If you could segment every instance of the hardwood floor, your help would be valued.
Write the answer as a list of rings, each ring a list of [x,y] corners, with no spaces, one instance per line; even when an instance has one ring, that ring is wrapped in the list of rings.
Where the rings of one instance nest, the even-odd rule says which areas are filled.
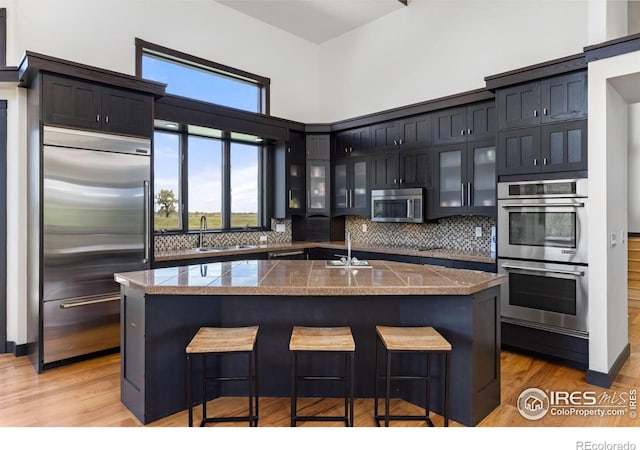
[[[37,376],[27,357],[16,358],[9,354],[2,354],[0,358],[0,426],[8,427],[140,427],[140,423],[120,402],[120,357],[116,354],[49,370]],[[628,395],[629,389],[640,387],[640,308],[629,308],[629,337],[632,353],[610,390],[586,384],[586,372],[531,357],[504,351],[501,356],[502,368],[502,404],[480,423],[479,427],[640,427],[640,418],[631,418],[628,410],[623,416],[582,416],[578,415],[556,416],[548,414],[541,420],[531,421],[522,417],[515,406],[522,389],[534,387],[550,391],[593,391],[597,395],[608,394],[618,401],[620,394]],[[260,427],[289,427],[289,398],[260,398]],[[341,414],[341,399],[302,399],[299,404],[302,414]],[[246,406],[245,398],[220,398],[209,403],[210,413],[217,410],[222,414],[244,414]],[[355,427],[374,427],[372,399],[358,399],[355,403]],[[149,427],[185,427],[188,415],[183,411],[150,424]],[[418,408],[403,401],[393,401],[391,412],[401,414],[415,414]],[[343,426],[337,423],[306,422],[300,426]],[[392,422],[392,426],[418,427],[422,422]],[[442,426],[442,417],[433,416],[435,426]],[[200,412],[196,407],[193,419],[198,420]],[[247,426],[240,424],[219,424],[218,426]],[[461,426],[453,421],[449,426]]]

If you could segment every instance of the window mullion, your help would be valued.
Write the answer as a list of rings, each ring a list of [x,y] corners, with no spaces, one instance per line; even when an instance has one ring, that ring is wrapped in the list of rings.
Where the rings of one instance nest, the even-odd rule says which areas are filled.
[[[189,231],[189,217],[188,194],[189,185],[188,180],[189,173],[188,172],[188,135],[185,131],[180,134],[181,139],[180,142],[181,164],[180,175],[181,173],[180,187],[181,191],[180,195],[182,223],[181,226],[183,232],[186,233]]]
[[[230,162],[230,151],[231,145],[229,132],[223,133],[222,148],[222,202],[222,228],[226,230],[231,229],[231,186],[230,173],[231,169]]]

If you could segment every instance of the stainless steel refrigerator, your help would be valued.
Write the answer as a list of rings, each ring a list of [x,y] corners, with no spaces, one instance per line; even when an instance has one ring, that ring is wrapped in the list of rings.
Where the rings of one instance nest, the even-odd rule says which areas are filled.
[[[119,286],[114,280],[113,273],[149,269],[150,221],[149,187],[151,142],[145,139],[45,126],[43,130],[42,179],[42,272],[41,277],[42,297],[42,360],[45,365],[80,356],[119,347]]]

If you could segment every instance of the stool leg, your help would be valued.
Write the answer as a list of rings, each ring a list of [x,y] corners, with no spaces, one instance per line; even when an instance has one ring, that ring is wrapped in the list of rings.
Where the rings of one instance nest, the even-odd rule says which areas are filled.
[[[389,427],[389,415],[390,403],[391,381],[391,351],[387,349],[386,362],[387,366],[386,367],[386,382],[385,405],[385,427]]]
[[[430,414],[430,399],[431,365],[431,354],[426,352],[427,366],[426,388],[425,409],[425,417],[428,418]]]
[[[350,400],[350,426],[353,427],[354,425],[354,355],[355,351],[350,353],[349,363],[350,367],[349,368],[350,392],[349,396]]]
[[[249,427],[252,427],[254,423],[253,406],[254,401],[253,398],[254,394],[253,389],[253,358],[252,352],[248,352],[248,375],[247,379],[248,385],[248,403],[249,412],[248,417]]]
[[[259,418],[259,387],[258,380],[259,382],[258,371],[258,356],[257,341],[255,346],[253,354],[254,358],[254,381],[255,403],[255,419],[254,426],[257,427]]]
[[[374,364],[375,371],[374,388],[374,417],[376,420],[376,425],[380,426],[377,418],[378,416],[378,394],[379,374],[378,376],[379,371],[379,367],[378,363],[379,357],[379,339],[376,335],[375,363]]]
[[[349,415],[349,388],[350,384],[349,373],[349,355],[346,351],[343,356],[344,356],[344,410],[345,424],[348,428],[350,426]]]
[[[192,358],[188,353],[186,358],[187,368],[187,393],[188,415],[188,426],[191,427],[193,426],[193,396],[192,387],[193,389],[192,382]]]
[[[444,393],[444,426],[447,427],[449,426],[449,414],[448,410],[449,404],[449,382],[450,360],[450,353],[445,351],[445,373],[444,380],[445,384]]]
[[[203,354],[201,359],[202,361],[202,417],[202,421],[200,426],[204,426],[207,416],[206,410],[207,396],[207,390],[206,388],[207,384],[206,380],[207,376],[207,359],[205,354]]]
[[[292,375],[291,398],[291,427],[296,427],[296,420],[297,412],[296,407],[297,385],[296,387],[297,379],[297,355],[295,351],[292,352]]]

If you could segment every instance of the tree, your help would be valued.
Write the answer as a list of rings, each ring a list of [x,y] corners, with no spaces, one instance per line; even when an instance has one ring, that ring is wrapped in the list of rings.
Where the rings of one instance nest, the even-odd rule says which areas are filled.
[[[172,189],[161,189],[159,193],[156,194],[156,204],[160,206],[159,212],[165,212],[165,217],[169,217],[172,213],[176,212],[176,208],[177,200],[174,193]]]

